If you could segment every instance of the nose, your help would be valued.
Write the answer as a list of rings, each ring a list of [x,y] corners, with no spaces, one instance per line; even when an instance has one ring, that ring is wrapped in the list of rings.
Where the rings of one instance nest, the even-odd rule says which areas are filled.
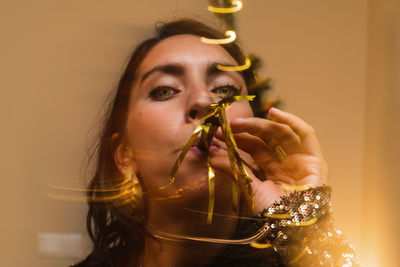
[[[189,90],[189,93],[187,105],[186,118],[188,122],[192,122],[201,118],[205,115],[211,104],[217,102],[217,97],[213,94],[208,89],[205,85],[200,85],[202,86],[197,86],[191,90]]]

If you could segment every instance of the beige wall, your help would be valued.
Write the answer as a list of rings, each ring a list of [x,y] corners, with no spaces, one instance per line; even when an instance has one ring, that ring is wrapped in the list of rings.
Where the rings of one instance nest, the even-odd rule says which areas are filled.
[[[330,170],[330,182],[334,189],[333,199],[338,227],[344,229],[346,234],[353,242],[356,247],[360,247],[362,198],[362,182],[363,140],[365,120],[365,77],[367,26],[367,1],[249,1],[240,18],[241,33],[245,38],[249,49],[263,56],[265,63],[265,73],[272,78],[276,86],[276,95],[280,96],[285,103],[285,109],[302,117],[314,126],[320,139]]]
[[[2,35],[0,45],[0,109],[1,129],[0,142],[2,150],[0,161],[3,176],[2,180],[0,234],[2,241],[0,247],[0,266],[65,266],[73,261],[73,256],[38,253],[38,233],[84,233],[85,203],[53,199],[48,194],[66,194],[48,186],[52,183],[74,186],[82,184],[82,173],[85,168],[84,160],[88,145],[88,132],[93,126],[105,95],[115,85],[123,65],[135,42],[149,35],[149,31],[156,20],[190,12],[207,16],[206,1],[163,0],[151,1],[155,7],[150,11],[148,1],[65,0],[2,1],[0,11],[0,27]],[[399,80],[399,50],[393,46],[399,43],[399,19],[394,17],[395,0],[372,0],[370,7],[364,0],[304,0],[300,1],[244,0],[244,8],[238,16],[239,33],[247,49],[263,57],[265,63],[264,74],[272,78],[275,85],[275,92],[285,103],[285,109],[301,116],[316,128],[330,166],[330,181],[334,188],[334,202],[338,226],[343,229],[361,253],[375,251],[375,243],[367,247],[362,242],[378,239],[371,234],[378,220],[363,225],[363,207],[378,209],[379,205],[391,208],[389,204],[394,199],[395,147],[399,145],[394,126],[398,122]],[[392,148],[390,155],[381,149]],[[394,198],[383,198],[385,192]],[[79,194],[67,192],[73,198]],[[387,177],[383,188],[380,182]],[[382,229],[386,235],[393,233]],[[391,259],[393,253],[384,255]],[[382,216],[390,212],[384,209]],[[385,9],[386,4],[394,6]],[[388,161],[391,167],[385,168]]]
[[[366,108],[365,155],[364,213],[363,244],[365,244],[364,257],[369,266],[398,266],[400,259],[398,250],[400,239],[400,232],[398,225],[400,218],[398,205],[400,201],[400,195],[398,191],[400,187],[399,176],[400,144],[399,140],[400,132],[400,8],[400,2],[396,0],[370,0],[369,11],[369,24]]]

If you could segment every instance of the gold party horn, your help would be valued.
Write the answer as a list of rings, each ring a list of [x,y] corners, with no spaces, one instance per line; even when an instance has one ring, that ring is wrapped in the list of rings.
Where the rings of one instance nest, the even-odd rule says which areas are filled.
[[[232,96],[223,99],[217,103],[211,105],[205,116],[200,120],[204,121],[198,126],[196,128],[182,150],[170,172],[169,177],[170,184],[175,181],[175,176],[185,156],[195,141],[197,137],[201,134],[198,146],[201,150],[208,153],[207,158],[209,189],[209,201],[207,219],[208,224],[212,223],[212,218],[215,200],[215,172],[211,164],[211,156],[209,152],[209,144],[219,127],[221,127],[225,144],[226,142],[229,161],[234,178],[232,190],[233,194],[232,198],[233,206],[237,209],[239,205],[239,189],[241,190],[249,204],[254,210],[254,196],[250,184],[251,180],[243,165],[243,161],[239,155],[239,152],[227,119],[225,109],[231,104],[236,101],[244,101],[242,100],[252,101],[255,96]]]

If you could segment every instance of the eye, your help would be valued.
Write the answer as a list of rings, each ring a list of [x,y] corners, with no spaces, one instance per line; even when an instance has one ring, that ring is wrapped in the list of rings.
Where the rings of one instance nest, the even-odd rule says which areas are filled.
[[[240,89],[232,85],[222,85],[224,86],[219,86],[213,89],[212,91],[213,93],[218,95],[219,97],[224,98],[232,96],[240,95]]]
[[[163,85],[161,85],[154,88],[150,91],[149,95],[153,100],[158,101],[164,101],[169,99],[179,92],[178,90],[172,87]]]

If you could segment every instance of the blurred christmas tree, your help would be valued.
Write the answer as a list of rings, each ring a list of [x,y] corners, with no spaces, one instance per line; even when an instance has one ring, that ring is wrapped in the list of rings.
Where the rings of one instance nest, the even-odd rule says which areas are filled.
[[[251,62],[250,70],[254,73],[255,79],[254,84],[250,85],[248,89],[250,95],[256,95],[256,100],[252,104],[255,116],[260,117],[265,117],[269,108],[272,107],[279,107],[283,104],[279,99],[271,101],[269,101],[268,97],[268,93],[271,89],[271,82],[270,78],[263,78],[258,75],[259,71],[262,67],[262,59],[256,55],[251,54],[248,56]],[[234,30],[236,33],[235,13],[214,13],[220,23],[221,27],[223,31],[230,30]],[[232,7],[232,0],[209,0],[210,6],[223,8]]]

